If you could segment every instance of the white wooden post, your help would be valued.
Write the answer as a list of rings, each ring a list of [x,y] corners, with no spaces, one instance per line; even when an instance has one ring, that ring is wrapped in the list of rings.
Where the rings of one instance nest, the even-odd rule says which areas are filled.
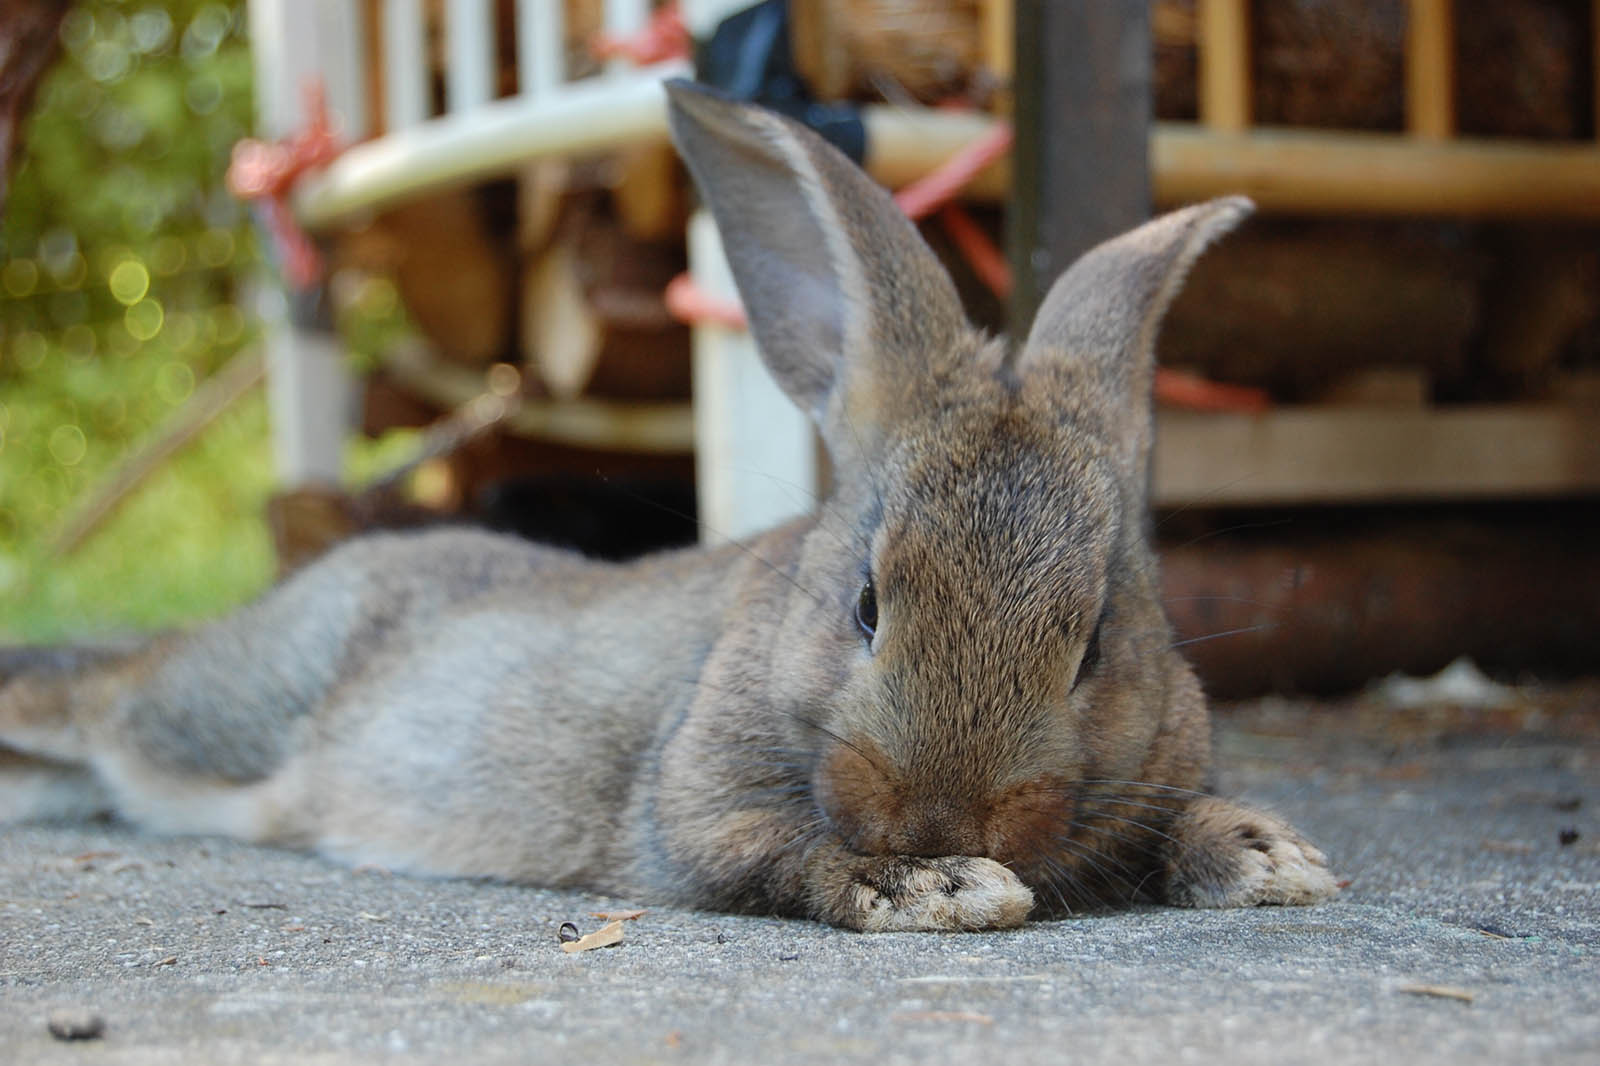
[[[517,40],[520,96],[537,96],[545,94],[565,81],[566,71],[565,27],[565,0],[518,0]]]
[[[284,295],[271,279],[264,284],[260,301],[268,374],[268,398],[278,476],[284,487],[337,483],[341,477],[343,441],[355,414],[357,395],[319,291]],[[322,79],[330,112],[341,135],[349,142],[364,136],[369,126],[363,79],[365,64],[357,5],[308,0],[252,0],[249,7],[252,54],[255,65],[259,136],[279,138],[302,127],[306,120],[306,89],[313,77]]]
[[[650,0],[605,0],[603,30],[614,37],[630,36],[645,28],[649,21],[651,9]],[[612,59],[607,66],[607,73],[616,76],[624,76],[633,72],[636,68],[632,62],[623,58]]]
[[[416,126],[429,116],[429,74],[427,68],[423,0],[385,0],[382,15],[382,29],[384,72],[385,131],[391,132]]]
[[[748,332],[714,324],[700,324],[693,330],[692,373],[697,488],[702,541],[740,540],[815,508],[818,489],[818,451],[812,424],[785,395],[767,371]],[[691,275],[704,292],[736,302],[737,296],[714,221],[706,211],[699,211],[691,219],[688,232]]]
[[[446,91],[447,111],[454,113],[470,110],[494,99],[496,70],[495,13],[489,0],[448,0],[446,27],[448,66],[446,73]]]

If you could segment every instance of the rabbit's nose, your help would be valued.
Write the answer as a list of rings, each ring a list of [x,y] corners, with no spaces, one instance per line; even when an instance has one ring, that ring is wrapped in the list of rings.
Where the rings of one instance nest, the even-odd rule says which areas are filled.
[[[985,835],[980,819],[970,807],[941,798],[901,803],[897,816],[870,823],[864,830],[861,850],[869,854],[899,855],[931,858],[959,855],[983,855]]]
[[[837,832],[851,849],[863,854],[938,857],[957,855],[983,855],[989,806],[971,800],[948,780],[910,781],[892,765],[885,754],[871,744],[837,744],[821,761],[813,792]]]

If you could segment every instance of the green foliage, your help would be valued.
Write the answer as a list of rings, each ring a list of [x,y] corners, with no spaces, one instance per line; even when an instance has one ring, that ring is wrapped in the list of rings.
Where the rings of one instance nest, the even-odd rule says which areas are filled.
[[[0,641],[55,638],[81,629],[163,624],[230,605],[258,590],[271,574],[271,551],[259,512],[271,478],[264,416],[259,398],[230,414],[146,485],[83,549],[61,562],[45,549],[66,514],[133,444],[157,428],[203,380],[250,339],[253,327],[238,305],[241,277],[259,261],[247,212],[221,185],[233,144],[251,128],[250,59],[244,39],[244,4],[197,0],[79,0],[62,27],[62,56],[40,88],[0,229]]]

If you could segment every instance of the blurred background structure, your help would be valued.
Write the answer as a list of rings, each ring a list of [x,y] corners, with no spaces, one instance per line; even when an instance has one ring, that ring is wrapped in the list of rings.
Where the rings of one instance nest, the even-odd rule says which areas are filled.
[[[1588,0],[766,0],[251,0],[35,0],[6,8],[0,90],[0,144],[14,151],[0,253],[0,640],[53,639],[111,627],[175,624],[226,609],[342,537],[373,526],[471,519],[610,556],[752,530],[811,507],[827,476],[809,432],[756,365],[715,241],[666,142],[660,79],[690,74],[806,119],[892,189],[948,262],[976,321],[995,329],[1028,322],[1043,288],[1075,254],[1159,209],[1234,191],[1255,196],[1262,215],[1204,259],[1163,332],[1154,487],[1170,613],[1213,691],[1338,690],[1394,670],[1429,673],[1465,653],[1501,675],[1592,673],[1600,622],[1600,216],[1600,5]]]

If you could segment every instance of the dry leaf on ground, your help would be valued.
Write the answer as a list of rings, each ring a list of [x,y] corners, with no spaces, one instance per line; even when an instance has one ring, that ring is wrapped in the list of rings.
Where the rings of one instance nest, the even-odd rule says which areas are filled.
[[[573,953],[611,946],[620,943],[623,938],[623,921],[613,920],[601,928],[574,941],[560,944],[561,950],[568,953]]]
[[[1474,1000],[1476,995],[1469,990],[1451,986],[1419,984],[1401,986],[1398,990],[1403,993],[1412,995],[1436,998],[1449,999],[1471,1004]]]

